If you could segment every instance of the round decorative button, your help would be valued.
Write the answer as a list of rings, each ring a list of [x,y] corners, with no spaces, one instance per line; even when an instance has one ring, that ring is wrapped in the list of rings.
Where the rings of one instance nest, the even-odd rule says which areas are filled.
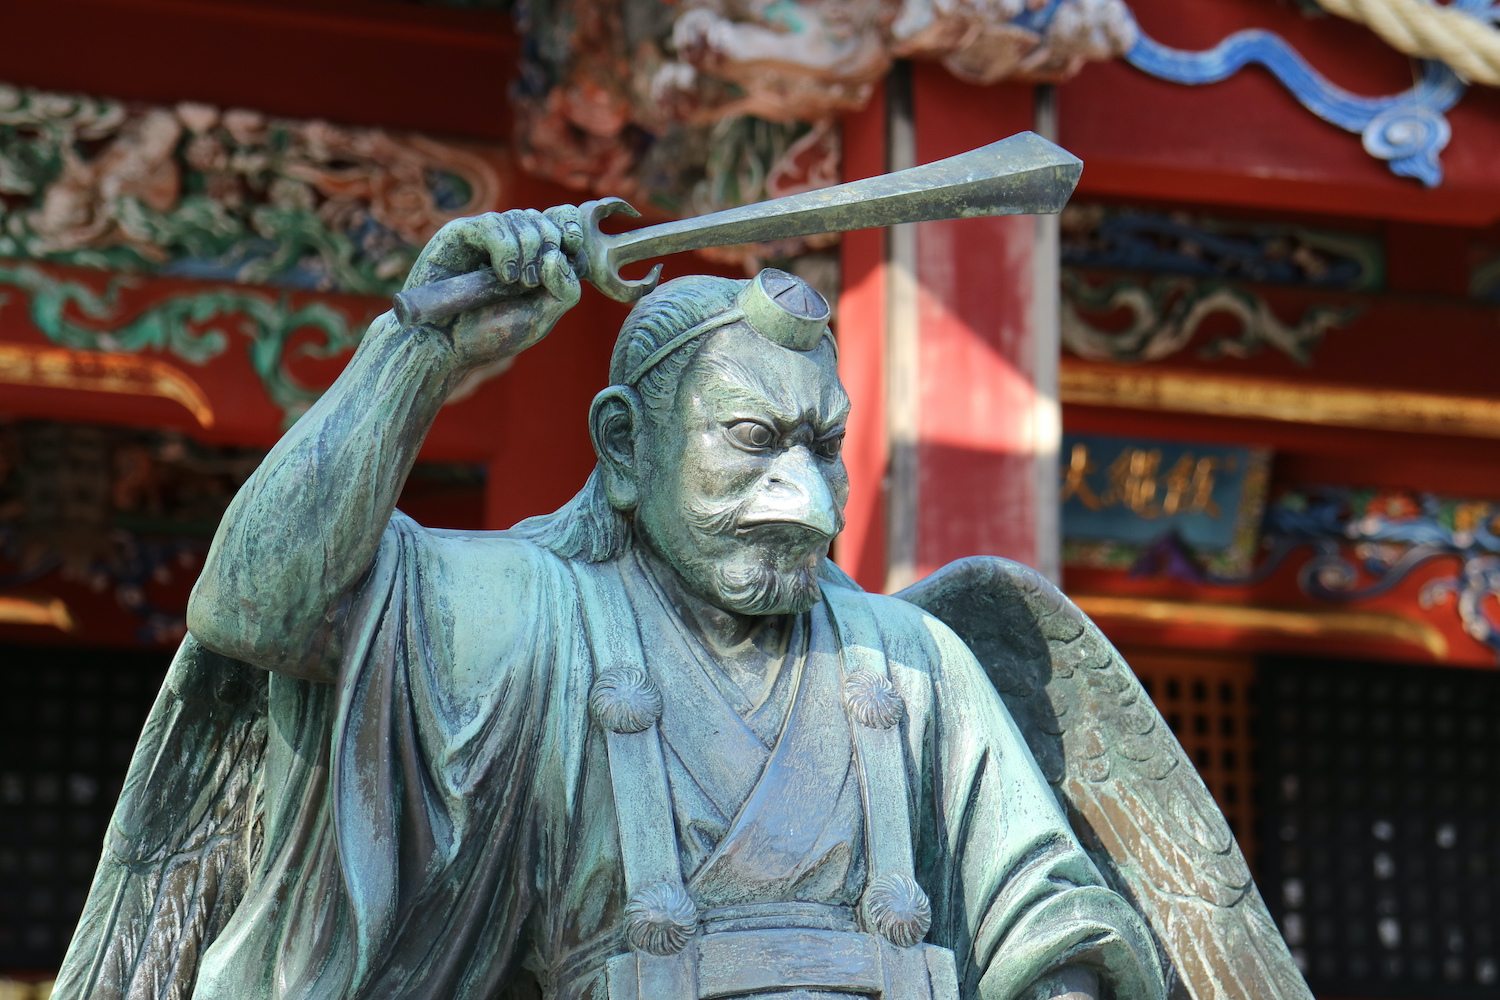
[[[633,949],[660,956],[676,954],[684,948],[696,928],[696,906],[681,886],[663,882],[657,882],[639,889],[631,898],[626,907],[626,938]]]
[[[860,911],[866,928],[879,934],[898,947],[911,947],[924,939],[931,925],[931,905],[926,893],[911,876],[885,874],[871,879],[861,900]]]
[[[872,670],[861,668],[852,672],[845,678],[843,686],[843,699],[846,707],[852,717],[861,724],[875,729],[889,729],[898,724],[904,715],[904,701],[889,678]]]
[[[595,680],[590,693],[589,706],[591,716],[598,725],[609,731],[625,734],[640,732],[650,727],[660,719],[663,704],[660,690],[641,669],[625,667],[609,669]]]

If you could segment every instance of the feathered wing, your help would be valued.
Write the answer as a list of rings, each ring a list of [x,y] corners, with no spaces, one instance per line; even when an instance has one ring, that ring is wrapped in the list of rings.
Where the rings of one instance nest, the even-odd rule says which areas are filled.
[[[266,677],[262,671],[205,649],[189,635],[179,649],[138,744],[105,839],[103,856],[52,996],[64,1000],[186,1000],[192,994],[200,953],[213,941],[242,897],[247,873],[261,844],[260,809],[266,729]]]
[[[1125,661],[1091,621],[1050,582],[1021,564],[993,557],[974,557],[953,563],[898,594],[946,623],[968,644],[996,686],[1065,807],[1078,835],[1104,873],[1148,920],[1163,954],[1171,997],[1204,1000],[1311,1000],[1311,995],[1250,876],[1244,857],[1204,783]]]

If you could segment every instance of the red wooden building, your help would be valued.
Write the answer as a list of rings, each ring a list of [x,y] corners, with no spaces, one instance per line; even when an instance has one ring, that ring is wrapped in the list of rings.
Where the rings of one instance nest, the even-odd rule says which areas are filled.
[[[653,218],[692,213],[940,158],[1028,128],[1050,135],[1086,163],[1077,195],[1062,218],[970,220],[668,261],[668,274],[784,263],[838,295],[837,334],[854,414],[844,452],[854,488],[836,558],[869,589],[893,589],[969,553],[1005,554],[1055,575],[1130,658],[1229,816],[1293,949],[1319,996],[1490,997],[1500,985],[1500,794],[1488,774],[1500,727],[1500,107],[1497,10],[1488,0],[1317,4],[1310,0],[1058,0],[1008,5],[815,0],[733,15],[684,0],[579,0],[551,6],[363,0],[56,0],[0,3],[0,668],[6,727],[0,747],[0,970],[45,980],[71,928],[128,748],[181,626],[185,597],[223,504],[268,446],[335,375],[427,236],[453,215],[623,193]],[[584,421],[624,308],[591,291],[549,340],[448,403],[402,505],[431,525],[504,527],[570,498],[593,463]],[[1420,51],[1349,7],[1445,20],[1446,48]]]

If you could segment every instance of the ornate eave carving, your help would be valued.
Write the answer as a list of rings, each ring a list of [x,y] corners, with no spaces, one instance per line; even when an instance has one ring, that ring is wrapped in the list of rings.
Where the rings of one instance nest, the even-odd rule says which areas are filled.
[[[1202,53],[1171,49],[1142,34],[1125,0],[815,0],[762,4],[708,0],[566,0],[518,7],[518,23],[527,40],[519,88],[518,140],[526,168],[562,183],[646,198],[673,214],[701,213],[770,196],[764,181],[774,175],[813,187],[832,176],[799,164],[812,146],[814,161],[838,162],[837,136],[819,123],[863,106],[895,58],[935,60],[961,79],[984,85],[1004,79],[1064,80],[1090,61],[1123,57],[1142,72],[1186,85],[1221,81],[1249,64],[1265,66],[1311,111],[1340,128],[1359,134],[1369,154],[1387,161],[1394,172],[1434,186],[1442,180],[1438,158],[1450,135],[1445,114],[1464,94],[1466,79],[1440,61],[1425,62],[1419,83],[1402,94],[1368,99],[1337,88],[1279,36],[1267,31],[1241,31]],[[1496,18],[1493,0],[1457,0],[1440,16],[1478,25]],[[1364,8],[1411,4],[1404,0],[1339,0]],[[1406,47],[1415,56],[1441,54],[1436,48]],[[1379,32],[1384,21],[1375,12],[1365,19]]]
[[[1122,0],[998,0],[806,0],[796,3],[752,4],[689,0],[672,6],[656,0],[564,0],[555,4],[519,7],[517,23],[527,40],[516,95],[519,151],[525,168],[562,184],[620,194],[677,215],[702,213],[836,182],[840,153],[833,117],[865,106],[876,84],[897,58],[935,59],[963,79],[986,84],[1010,77],[1056,80],[1075,74],[1087,60],[1121,56],[1136,41],[1134,22]],[[739,260],[795,253],[807,244],[741,250]]]
[[[417,135],[269,117],[243,108],[225,111],[206,105],[142,106],[0,85],[0,258],[22,257],[113,269],[383,295],[395,290],[425,239],[448,219],[497,207],[501,188],[498,152],[478,152]]]

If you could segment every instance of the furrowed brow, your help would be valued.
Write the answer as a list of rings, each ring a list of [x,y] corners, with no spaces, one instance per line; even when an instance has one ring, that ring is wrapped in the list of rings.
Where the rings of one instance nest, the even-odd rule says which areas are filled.
[[[850,399],[842,386],[835,382],[822,393],[821,408],[822,412],[827,414],[827,419],[822,421],[822,425],[826,430],[831,430],[844,424],[848,417],[851,407]]]
[[[796,407],[780,393],[776,392],[754,373],[732,359],[720,357],[705,359],[705,367],[720,376],[718,391],[720,399],[755,411],[767,413],[780,423],[790,426],[800,422],[801,416]]]

